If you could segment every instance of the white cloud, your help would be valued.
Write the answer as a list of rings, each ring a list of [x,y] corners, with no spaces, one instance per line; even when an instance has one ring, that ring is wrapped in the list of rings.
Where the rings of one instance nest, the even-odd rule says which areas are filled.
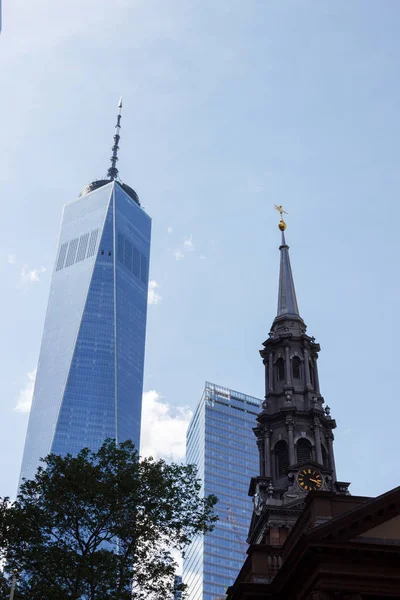
[[[34,283],[39,281],[40,279],[40,274],[44,273],[47,270],[43,267],[39,268],[37,268],[30,270],[29,269],[27,265],[26,265],[22,268],[20,276],[20,280],[22,284],[27,283]]]
[[[177,249],[176,250],[172,250],[172,253],[176,260],[180,260],[184,258],[184,254],[181,250]]]
[[[186,433],[192,414],[191,410],[185,406],[173,407],[169,404],[163,401],[161,395],[155,390],[151,390],[143,394],[141,437],[141,449],[140,454],[143,456],[152,456],[156,459],[160,458],[177,461],[181,461],[185,458]]]
[[[31,407],[34,388],[36,376],[36,369],[27,373],[27,381],[24,387],[20,391],[18,398],[17,403],[14,409],[16,412],[27,413],[29,412]]]
[[[191,235],[186,239],[185,239],[183,244],[185,249],[189,251],[194,251],[195,249],[193,243],[193,236]]]
[[[9,253],[7,259],[8,264],[10,264],[14,265],[16,262],[16,255],[12,253]]]
[[[170,226],[170,228],[169,226],[167,230],[169,235],[170,234],[173,232],[173,228]]]
[[[172,250],[170,249],[172,253],[176,260],[182,260],[184,257],[186,252],[191,252],[195,251],[195,247],[193,243],[193,238],[192,234],[185,239],[184,240],[182,246]],[[171,229],[172,232],[172,227],[167,230]]]
[[[161,286],[154,280],[150,280],[148,286],[148,304],[155,305],[159,303],[160,302],[162,298],[160,294],[155,290]]]

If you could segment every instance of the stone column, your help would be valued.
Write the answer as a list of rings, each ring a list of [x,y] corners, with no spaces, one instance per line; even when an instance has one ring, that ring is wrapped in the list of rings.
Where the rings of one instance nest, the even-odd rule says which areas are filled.
[[[293,419],[290,417],[286,419],[286,424],[288,432],[288,437],[289,459],[289,464],[291,465],[295,463],[295,458],[294,437],[294,424]]]
[[[263,453],[264,455],[264,450],[263,445],[264,447],[263,441],[260,437],[258,440],[257,438],[257,444],[259,452],[259,468],[260,476],[264,476],[265,475],[264,468],[264,460]]]
[[[319,377],[318,373],[317,356],[315,356],[314,361],[314,380],[315,391],[319,394],[320,392]]]
[[[308,350],[304,347],[303,351],[304,353],[304,366],[306,385],[310,387],[311,387],[310,373],[309,356]]]
[[[265,398],[266,400],[269,389],[269,384],[270,374],[269,369],[268,360],[264,358],[263,362],[265,369]]]
[[[269,366],[268,370],[269,374],[269,391],[272,392],[274,391],[274,381],[273,362],[273,354],[271,351],[269,354]]]
[[[289,351],[289,344],[286,340],[284,343],[285,359],[285,381],[286,385],[290,386],[292,381],[291,372],[291,367]]]
[[[315,448],[316,452],[316,460],[319,464],[323,465],[322,450],[321,446],[320,429],[320,422],[317,416],[316,418],[315,416],[313,425],[314,429]]]
[[[336,473],[334,455],[333,448],[333,444],[334,436],[332,432],[329,432],[326,436],[328,447],[329,465],[333,472],[332,474],[333,484],[336,480]]]
[[[267,428],[264,433],[264,456],[265,476],[267,477],[271,477],[271,470],[272,472],[271,465],[271,429]]]

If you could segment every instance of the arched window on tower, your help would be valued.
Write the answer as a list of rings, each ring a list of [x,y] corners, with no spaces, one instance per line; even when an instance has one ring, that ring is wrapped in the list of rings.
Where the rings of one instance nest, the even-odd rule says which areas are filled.
[[[322,457],[323,461],[323,465],[328,468],[329,468],[329,461],[328,454],[324,445],[322,444],[321,443]]]
[[[310,381],[310,382],[313,388],[315,385],[315,381],[314,366],[312,362],[310,360],[309,363]]]
[[[301,361],[299,357],[298,356],[294,356],[292,360],[292,374],[294,379],[300,379],[301,377]]]
[[[280,381],[284,381],[285,377],[285,368],[284,359],[282,358],[278,358],[277,362],[276,360],[276,364],[277,380]]]
[[[276,476],[279,477],[285,474],[285,472],[289,465],[289,457],[288,446],[285,440],[281,440],[276,443],[274,451],[275,453],[275,466]]]
[[[297,463],[304,463],[309,462],[312,458],[312,449],[311,444],[309,440],[305,438],[300,438],[296,444],[297,456]]]

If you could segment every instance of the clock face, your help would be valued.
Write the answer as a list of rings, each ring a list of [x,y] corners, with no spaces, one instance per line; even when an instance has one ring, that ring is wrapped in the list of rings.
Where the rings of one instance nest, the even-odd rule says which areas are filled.
[[[297,480],[299,485],[303,490],[307,491],[318,490],[322,488],[322,484],[323,482],[321,474],[316,470],[309,467],[305,467],[298,472]]]

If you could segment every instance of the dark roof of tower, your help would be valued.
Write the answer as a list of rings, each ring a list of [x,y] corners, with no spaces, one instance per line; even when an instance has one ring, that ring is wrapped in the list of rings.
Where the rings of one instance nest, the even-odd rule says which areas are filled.
[[[289,247],[286,243],[284,232],[282,230],[282,242],[280,248],[281,255],[280,262],[279,288],[278,295],[277,317],[279,317],[287,315],[300,317],[293,278],[290,261],[289,252]]]
[[[85,187],[81,192],[79,196],[81,197],[97,189],[114,181],[113,179],[103,179],[99,180],[96,180],[85,186]],[[130,186],[120,181],[116,181],[124,191],[140,206],[140,203],[138,195]]]
[[[96,180],[85,186],[79,196],[81,197],[115,180],[125,192],[140,206],[139,198],[136,192],[128,185],[120,181],[118,176],[119,172],[117,167],[118,155],[120,137],[122,110],[122,98],[120,98],[118,105],[117,121],[113,138],[114,142],[112,149],[112,153],[110,161],[111,165],[107,172],[107,178],[105,179]]]

